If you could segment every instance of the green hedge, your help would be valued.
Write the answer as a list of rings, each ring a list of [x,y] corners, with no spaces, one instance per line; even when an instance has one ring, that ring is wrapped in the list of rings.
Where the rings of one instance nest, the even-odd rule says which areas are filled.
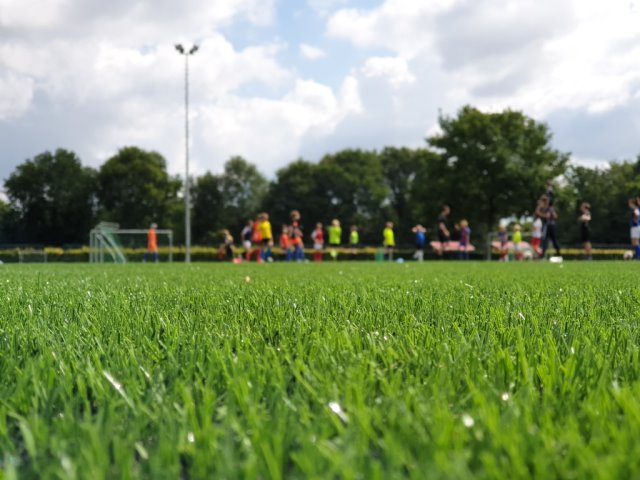
[[[89,248],[85,247],[69,249],[53,248],[44,248],[47,263],[80,263],[89,261]],[[338,260],[374,260],[380,249],[373,247],[360,248],[354,258],[349,249],[338,249]],[[192,262],[213,262],[220,261],[217,248],[212,247],[194,246],[191,252]],[[621,259],[626,249],[600,249],[593,249],[593,259]],[[0,261],[4,263],[19,263],[19,249],[0,250]],[[129,262],[142,262],[145,249],[124,248],[124,252]],[[25,262],[44,262],[42,251],[22,250],[25,257]],[[584,252],[578,248],[568,248],[562,250],[563,257],[567,259],[581,259]],[[414,250],[409,248],[399,248],[394,253],[394,259],[402,258],[408,261],[412,260]],[[184,247],[173,247],[173,262],[184,262],[185,252]],[[160,262],[167,262],[169,258],[169,247],[159,248]],[[273,254],[275,261],[284,261],[284,252],[279,248],[273,248]],[[440,258],[432,251],[428,249],[425,253],[425,260],[435,260]],[[483,253],[473,252],[470,258],[474,260],[482,260],[486,258]],[[457,252],[446,252],[444,259],[457,259]],[[305,249],[305,256],[307,260],[311,260],[313,255],[313,249]],[[325,249],[323,256],[323,261],[331,261],[329,251]],[[238,247],[235,254],[241,254],[244,250]],[[498,255],[493,253],[492,259],[497,261]],[[105,261],[110,262],[109,256],[105,255]],[[221,261],[227,261],[224,257]]]

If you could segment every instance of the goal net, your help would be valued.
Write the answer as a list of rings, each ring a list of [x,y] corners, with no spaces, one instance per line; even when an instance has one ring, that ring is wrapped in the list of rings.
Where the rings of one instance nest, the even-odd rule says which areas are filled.
[[[45,249],[33,248],[19,248],[17,251],[18,259],[19,263],[47,263],[47,253]]]
[[[147,250],[147,229],[121,229],[117,223],[102,222],[90,231],[90,263],[125,263],[145,260],[145,254]],[[156,229],[159,261],[173,262],[173,231],[169,229]]]

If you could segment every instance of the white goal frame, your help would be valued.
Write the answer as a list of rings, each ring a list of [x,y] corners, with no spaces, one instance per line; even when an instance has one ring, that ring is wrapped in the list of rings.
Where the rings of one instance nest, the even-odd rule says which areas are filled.
[[[127,260],[119,241],[118,235],[147,235],[148,229],[121,229],[118,224],[105,222],[101,222],[100,224],[90,231],[90,250],[89,263],[104,263],[105,259],[105,254],[110,256],[114,263],[127,263]],[[169,229],[157,229],[156,233],[162,235],[167,235],[169,243],[169,255],[168,262],[173,263],[173,230]]]
[[[47,253],[45,249],[40,249],[26,248],[24,249],[20,248],[17,250],[18,256],[18,260],[20,264],[25,263],[25,257],[38,257],[42,258],[42,263],[47,263]],[[39,263],[41,262],[36,262]]]

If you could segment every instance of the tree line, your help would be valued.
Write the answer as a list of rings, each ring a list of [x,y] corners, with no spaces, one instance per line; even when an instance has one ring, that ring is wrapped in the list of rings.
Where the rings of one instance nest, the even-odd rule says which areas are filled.
[[[482,244],[485,232],[494,231],[502,217],[525,217],[532,212],[546,180],[555,178],[559,236],[563,243],[579,244],[578,209],[580,202],[589,201],[592,206],[592,236],[594,243],[628,243],[626,199],[640,191],[640,160],[611,163],[607,169],[570,165],[570,154],[553,149],[549,127],[515,110],[487,113],[466,105],[454,116],[440,115],[439,132],[427,138],[423,148],[389,147],[377,150],[348,149],[328,154],[315,163],[301,158],[278,170],[270,181],[255,166],[239,156],[228,159],[221,174],[208,172],[191,180],[193,244],[217,243],[222,228],[228,228],[237,238],[246,220],[261,211],[269,212],[274,228],[288,221],[290,210],[299,209],[309,234],[313,224],[337,218],[345,225],[359,225],[363,243],[378,244],[385,221],[394,221],[398,243],[412,243],[411,227],[418,223],[435,230],[437,214],[445,203],[451,206],[453,220],[467,219],[472,229],[472,242]],[[160,154],[135,147],[124,147],[97,169],[85,166],[74,152],[63,149],[44,152],[18,165],[3,183],[8,202],[0,201],[0,243],[61,246],[88,243],[88,231],[100,220],[118,222],[123,228],[145,228],[152,222],[173,230],[178,244],[184,240],[184,219],[183,180],[168,173],[165,159]]]

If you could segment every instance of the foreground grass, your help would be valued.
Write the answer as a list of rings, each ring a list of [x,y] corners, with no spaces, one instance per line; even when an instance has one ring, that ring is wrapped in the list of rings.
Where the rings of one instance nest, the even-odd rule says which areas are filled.
[[[640,284],[640,265],[619,263],[519,264],[451,264],[222,265],[165,265],[0,267],[0,470],[5,477],[86,478],[426,478],[638,478],[640,474]]]

